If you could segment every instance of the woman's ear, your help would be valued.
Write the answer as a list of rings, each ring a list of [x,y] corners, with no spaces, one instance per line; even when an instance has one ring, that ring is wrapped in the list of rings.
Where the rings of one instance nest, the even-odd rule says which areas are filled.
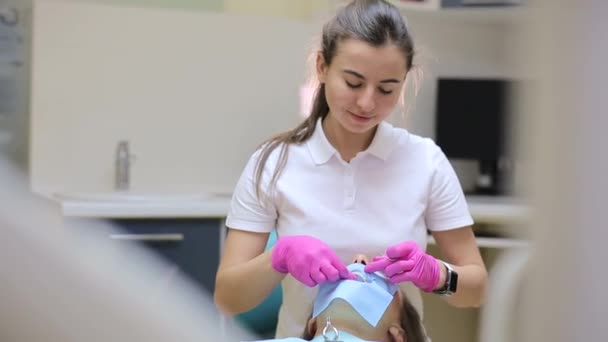
[[[317,78],[322,85],[326,80],[328,67],[321,51],[319,51],[318,53],[317,51],[316,64],[316,68]]]
[[[407,342],[407,337],[403,328],[395,324],[396,325],[391,325],[388,330],[388,334],[390,338],[390,341],[395,342]]]

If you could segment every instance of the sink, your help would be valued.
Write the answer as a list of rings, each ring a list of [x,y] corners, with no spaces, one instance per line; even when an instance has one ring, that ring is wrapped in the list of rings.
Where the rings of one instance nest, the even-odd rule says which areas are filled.
[[[161,193],[145,193],[123,192],[110,192],[106,193],[56,193],[52,196],[58,200],[79,201],[86,201],[131,202],[178,202],[199,201],[208,200],[208,199],[221,196],[222,195],[209,193],[208,194],[200,193],[181,194]]]

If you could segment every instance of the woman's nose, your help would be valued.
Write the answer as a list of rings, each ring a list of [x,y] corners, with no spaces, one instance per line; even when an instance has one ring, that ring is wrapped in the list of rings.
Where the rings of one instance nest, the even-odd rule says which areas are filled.
[[[367,114],[373,111],[375,107],[374,90],[373,88],[369,89],[366,89],[361,93],[357,100],[357,104],[362,111]]]
[[[368,257],[362,254],[357,254],[353,259],[353,263],[359,263],[365,265],[367,265],[368,261]]]

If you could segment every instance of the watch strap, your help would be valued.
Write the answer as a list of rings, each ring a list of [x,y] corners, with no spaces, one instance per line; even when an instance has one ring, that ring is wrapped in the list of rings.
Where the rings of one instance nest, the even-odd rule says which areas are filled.
[[[433,293],[445,296],[451,295],[456,292],[457,288],[458,278],[458,273],[454,270],[453,266],[446,262],[440,260],[446,268],[446,279],[443,287],[440,288],[433,291]]]

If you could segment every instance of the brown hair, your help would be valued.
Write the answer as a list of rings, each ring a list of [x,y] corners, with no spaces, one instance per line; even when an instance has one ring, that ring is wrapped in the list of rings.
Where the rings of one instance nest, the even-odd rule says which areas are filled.
[[[347,39],[356,39],[370,44],[374,46],[381,46],[390,42],[399,47],[405,57],[407,70],[411,70],[414,53],[414,47],[412,39],[406,24],[399,10],[393,5],[383,0],[354,0],[339,10],[336,15],[325,24],[322,31],[320,52],[324,58],[324,62],[329,66],[336,53],[338,44]],[[279,160],[270,180],[269,185],[269,193],[273,189],[287,161],[288,151],[288,145],[302,143],[308,140],[314,132],[317,120],[326,118],[329,108],[326,98],[324,84],[319,84],[315,92],[310,114],[307,119],[293,129],[274,136],[263,143],[255,169],[256,196],[260,197],[261,181],[264,167],[271,153],[280,146]]]
[[[408,342],[426,342],[426,335],[422,326],[420,316],[417,310],[404,296],[402,303],[403,305],[401,317],[401,327],[405,330],[405,334]]]

